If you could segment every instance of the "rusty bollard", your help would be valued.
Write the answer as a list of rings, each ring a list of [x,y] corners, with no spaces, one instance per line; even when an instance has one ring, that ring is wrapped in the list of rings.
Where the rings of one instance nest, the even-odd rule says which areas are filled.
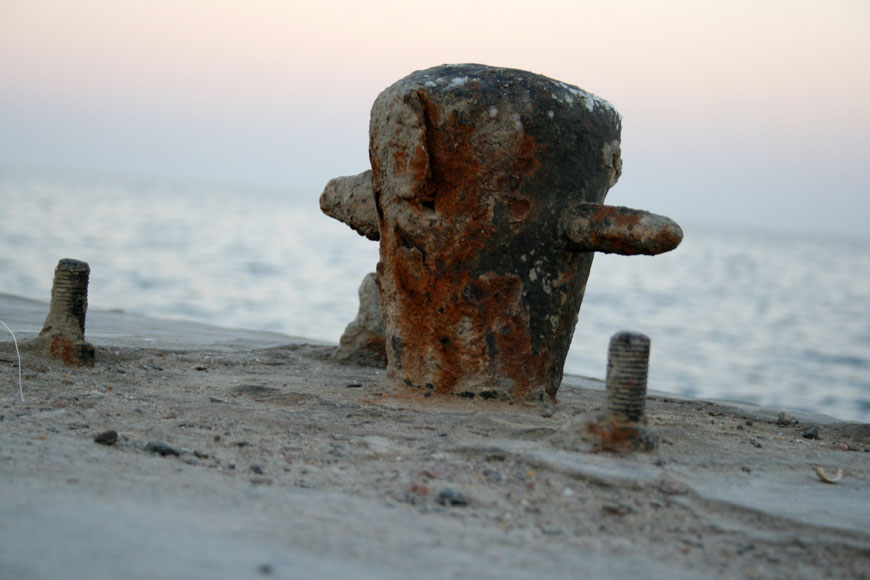
[[[61,361],[65,364],[73,366],[93,366],[95,357],[95,348],[84,340],[88,282],[90,270],[88,263],[66,258],[60,260],[56,266],[51,294],[50,308],[42,330],[33,343],[33,348]]]
[[[370,127],[370,172],[331,180],[320,199],[322,211],[381,243],[377,277],[386,336],[387,381],[433,393],[513,401],[555,399],[595,251],[629,254],[656,254],[674,249],[683,237],[679,226],[667,218],[642,211],[601,205],[607,192],[621,174],[620,141],[621,117],[609,103],[576,87],[529,72],[478,65],[446,65],[413,73],[380,93],[372,108]]]

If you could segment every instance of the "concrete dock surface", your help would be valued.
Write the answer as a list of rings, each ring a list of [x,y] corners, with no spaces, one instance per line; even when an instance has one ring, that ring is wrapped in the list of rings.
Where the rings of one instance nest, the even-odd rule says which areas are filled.
[[[338,364],[330,358],[335,345],[272,333],[227,329],[177,320],[160,320],[114,311],[88,310],[86,337],[97,349],[94,368],[69,368],[27,350],[49,311],[46,303],[0,294],[0,317],[15,333],[21,347],[23,403],[19,398],[18,361],[11,336],[0,327],[0,579],[243,578],[857,578],[870,577],[870,426],[789,410],[687,398],[651,390],[647,402],[649,425],[660,437],[653,452],[617,454],[596,451],[570,431],[573,419],[603,406],[603,383],[595,379],[566,376],[555,407],[420,396],[390,390],[382,384],[383,370]]]

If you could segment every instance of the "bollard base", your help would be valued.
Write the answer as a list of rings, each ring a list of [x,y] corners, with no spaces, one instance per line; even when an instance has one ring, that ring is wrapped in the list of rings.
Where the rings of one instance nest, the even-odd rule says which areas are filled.
[[[637,421],[627,421],[609,413],[601,413],[597,414],[585,413],[576,417],[562,429],[553,441],[558,446],[571,449],[577,449],[581,447],[589,451],[601,451],[615,453],[647,452],[655,450],[658,443],[658,435],[647,426],[647,422],[645,417]]]
[[[58,360],[64,364],[70,366],[93,367],[95,363],[95,349],[93,345],[85,341],[74,341],[61,334],[46,334],[38,337],[31,345],[32,349],[45,355]]]

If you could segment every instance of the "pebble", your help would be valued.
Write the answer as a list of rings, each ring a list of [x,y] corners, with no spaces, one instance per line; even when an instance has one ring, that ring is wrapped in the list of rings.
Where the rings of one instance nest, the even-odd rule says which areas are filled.
[[[462,507],[468,506],[469,502],[469,498],[459,491],[452,488],[446,488],[440,491],[436,499],[437,503],[443,506]]]
[[[152,453],[157,454],[164,457],[172,455],[173,456],[180,456],[179,450],[178,451],[167,444],[162,442],[150,442],[144,447],[145,451]]]
[[[633,512],[635,510],[629,505],[621,502],[616,504],[606,504],[601,507],[602,512],[606,514],[616,515],[623,516]]]
[[[116,430],[107,430],[98,434],[94,437],[94,441],[99,444],[109,446],[111,446],[118,442],[119,436]]]
[[[810,426],[802,435],[802,437],[808,439],[820,439],[818,428],[817,426]]]
[[[785,412],[780,412],[776,421],[777,425],[791,426],[799,423],[799,421],[787,413]]]
[[[686,484],[673,480],[665,478],[661,478],[655,482],[655,487],[664,494],[669,495],[684,495],[689,493],[690,489]]]

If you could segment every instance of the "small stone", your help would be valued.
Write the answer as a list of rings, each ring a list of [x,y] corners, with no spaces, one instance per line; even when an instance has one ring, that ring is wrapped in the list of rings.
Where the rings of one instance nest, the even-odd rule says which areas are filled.
[[[685,495],[689,493],[691,489],[685,484],[674,480],[663,478],[655,482],[656,489],[666,495]]]
[[[799,421],[787,413],[785,412],[780,412],[777,419],[776,424],[784,426],[790,426],[798,423]]]
[[[817,426],[810,426],[802,435],[802,437],[808,439],[820,439],[818,428]]]
[[[168,456],[180,456],[179,450],[178,451],[167,444],[162,442],[150,442],[144,447],[145,451],[165,457]]]
[[[437,503],[443,506],[454,507],[466,507],[469,503],[469,498],[459,491],[452,488],[446,488],[440,491],[436,499]]]
[[[628,504],[622,502],[614,504],[606,504],[602,506],[602,512],[607,514],[623,516],[633,512],[634,508]]]
[[[255,464],[250,466],[250,471],[256,474],[260,475],[264,474],[262,466],[258,465],[259,464]]]
[[[107,430],[98,434],[94,437],[94,441],[99,444],[108,446],[112,446],[118,441],[119,437],[117,431],[113,430]]]

